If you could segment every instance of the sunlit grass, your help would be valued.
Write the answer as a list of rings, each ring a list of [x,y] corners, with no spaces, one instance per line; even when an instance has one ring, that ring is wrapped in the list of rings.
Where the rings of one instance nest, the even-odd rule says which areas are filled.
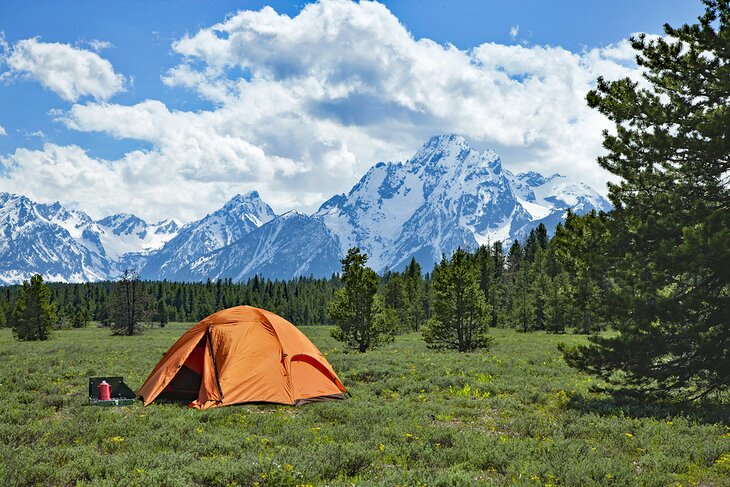
[[[590,392],[595,380],[566,367],[556,347],[558,342],[580,343],[585,338],[571,335],[520,334],[510,330],[493,330],[497,343],[489,353],[430,352],[417,334],[403,335],[379,351],[347,354],[324,327],[302,328],[335,367],[353,397],[345,401],[310,404],[299,408],[273,405],[247,405],[200,411],[172,404],[99,409],[87,405],[87,380],[90,376],[121,375],[135,391],[167,348],[190,325],[176,324],[135,337],[112,337],[106,329],[91,328],[58,332],[52,342],[14,342],[8,329],[0,329],[0,476],[6,485],[306,485],[310,484],[451,485],[730,485],[730,434],[727,405],[670,407],[653,404],[621,404],[606,395]]]

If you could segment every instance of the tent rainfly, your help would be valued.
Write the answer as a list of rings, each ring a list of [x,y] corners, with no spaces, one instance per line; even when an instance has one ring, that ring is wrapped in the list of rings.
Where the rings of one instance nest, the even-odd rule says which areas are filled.
[[[299,405],[309,402],[344,398],[345,389],[330,364],[306,336],[293,325],[274,313],[250,306],[239,306],[220,311],[205,318],[191,328],[177,340],[156,366],[138,392],[145,406],[156,400],[190,401],[190,407],[201,409],[248,402],[266,402]]]

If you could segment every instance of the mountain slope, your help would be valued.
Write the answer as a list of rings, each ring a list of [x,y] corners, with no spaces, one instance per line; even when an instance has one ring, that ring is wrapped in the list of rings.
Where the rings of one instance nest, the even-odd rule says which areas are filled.
[[[0,283],[9,284],[17,283],[27,279],[33,274],[40,273],[50,280],[79,282],[105,279],[111,271],[111,267],[98,236],[99,229],[95,222],[83,212],[67,210],[57,203],[50,205],[36,203],[23,196],[0,192],[0,268]]]
[[[289,279],[308,275],[328,276],[340,269],[341,250],[337,240],[320,220],[294,211],[290,211],[274,219],[232,244],[200,258],[175,274],[174,279],[188,281],[231,278],[235,280],[243,280],[258,274],[274,279]]]
[[[220,209],[199,220],[186,225],[156,253],[150,255],[140,273],[143,279],[173,279],[179,271],[198,258],[235,242],[275,217],[272,208],[262,200],[257,192],[253,191],[243,195],[237,195],[230,200]]]
[[[118,259],[125,254],[141,252],[146,253],[160,248],[177,234],[180,228],[178,222],[173,219],[164,220],[154,224],[150,224],[132,214],[120,213],[100,219],[97,223],[101,229],[100,240],[108,256],[112,259]]]

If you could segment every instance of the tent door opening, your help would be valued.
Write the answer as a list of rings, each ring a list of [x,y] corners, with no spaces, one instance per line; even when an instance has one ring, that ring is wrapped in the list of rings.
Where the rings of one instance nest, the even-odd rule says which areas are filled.
[[[202,337],[179,370],[173,378],[163,390],[159,396],[160,399],[171,401],[185,401],[189,402],[198,398],[199,393],[202,383],[202,376],[205,356],[207,345],[207,337]]]

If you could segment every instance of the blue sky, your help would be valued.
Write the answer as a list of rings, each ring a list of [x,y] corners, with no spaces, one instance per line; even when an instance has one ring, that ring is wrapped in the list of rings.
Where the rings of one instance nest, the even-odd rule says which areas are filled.
[[[587,112],[582,97],[596,76],[637,76],[625,39],[633,32],[661,33],[662,24],[691,22],[703,11],[700,2],[686,0],[589,2],[573,1],[401,1],[375,5],[331,0],[302,9],[304,2],[131,1],[127,2],[1,1],[0,25],[5,45],[0,72],[0,189],[24,193],[42,201],[58,200],[98,215],[127,209],[148,218],[174,216],[186,221],[209,211],[237,192],[256,189],[279,211],[295,208],[310,212],[332,193],[346,191],[374,161],[408,158],[428,136],[438,132],[462,132],[476,149],[494,148],[512,170],[573,171],[575,177],[600,187],[607,177],[592,162],[600,151],[600,130],[607,125],[598,115]],[[251,11],[225,24],[223,31],[210,29],[241,11]],[[100,80],[75,84],[74,76]],[[29,184],[28,176],[42,172],[44,176]],[[68,79],[69,86],[48,80]],[[577,140],[575,131],[591,134]],[[191,203],[189,193],[200,195]]]

